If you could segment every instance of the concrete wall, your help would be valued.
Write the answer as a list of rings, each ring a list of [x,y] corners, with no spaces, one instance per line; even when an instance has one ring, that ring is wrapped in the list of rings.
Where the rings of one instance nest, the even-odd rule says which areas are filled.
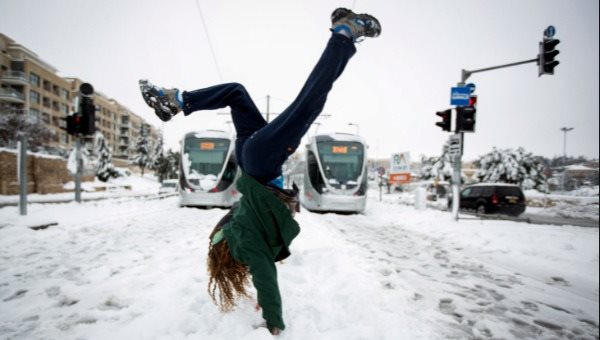
[[[42,194],[57,193],[69,191],[63,188],[64,184],[75,179],[68,171],[66,164],[66,160],[56,157],[52,157],[32,154],[28,154],[27,165],[28,193],[35,193]],[[19,184],[17,180],[17,156],[16,152],[0,150],[0,195],[17,195],[19,192]],[[83,176],[82,181],[93,181],[93,176]]]

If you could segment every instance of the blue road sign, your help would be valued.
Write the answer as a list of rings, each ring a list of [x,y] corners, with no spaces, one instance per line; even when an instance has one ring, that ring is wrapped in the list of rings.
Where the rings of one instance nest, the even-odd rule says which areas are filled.
[[[471,88],[469,87],[463,86],[465,87],[452,87],[451,90],[451,98],[450,103],[451,105],[460,106],[468,106],[471,92]]]

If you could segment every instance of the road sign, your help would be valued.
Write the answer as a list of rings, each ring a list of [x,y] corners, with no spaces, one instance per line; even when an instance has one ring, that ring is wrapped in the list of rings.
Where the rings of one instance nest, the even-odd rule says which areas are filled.
[[[460,106],[468,106],[469,104],[469,100],[471,92],[471,88],[469,87],[464,86],[462,87],[452,87],[451,90],[451,98],[450,103],[451,105]]]
[[[476,89],[476,85],[473,83],[468,83],[467,85],[466,83],[466,88],[467,86],[470,90],[470,94],[473,94],[474,93]]]
[[[544,36],[547,38],[551,38],[556,34],[556,30],[554,26],[550,25],[551,26],[548,26],[544,32]]]
[[[410,183],[411,179],[411,173],[400,173],[396,174],[390,174],[389,178],[389,182],[391,183],[398,184],[405,184]]]
[[[394,174],[401,173],[405,173],[410,172],[410,154],[411,153],[407,152],[392,154],[390,166],[390,173]]]
[[[454,134],[456,135],[451,135],[448,141],[448,154],[451,156],[457,156],[461,155],[461,148],[462,150],[461,143],[461,139],[459,134]]]

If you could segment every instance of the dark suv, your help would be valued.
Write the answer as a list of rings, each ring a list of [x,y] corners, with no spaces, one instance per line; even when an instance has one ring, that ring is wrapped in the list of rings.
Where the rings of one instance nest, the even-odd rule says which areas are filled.
[[[496,213],[517,216],[523,213],[526,208],[525,197],[520,187],[515,185],[499,183],[482,183],[465,187],[461,192],[460,207],[462,209],[474,210],[479,214],[487,214]],[[451,199],[449,199],[449,207],[451,207]]]

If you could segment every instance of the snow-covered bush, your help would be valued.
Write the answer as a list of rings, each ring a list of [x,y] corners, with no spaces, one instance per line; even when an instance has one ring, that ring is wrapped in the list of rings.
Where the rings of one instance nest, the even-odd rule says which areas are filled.
[[[513,149],[494,149],[489,153],[480,157],[475,163],[478,168],[476,176],[480,182],[498,182],[511,183],[519,185],[525,190],[531,189],[535,189],[541,192],[548,192],[548,184],[546,176],[544,173],[544,164],[541,157],[528,153],[521,147],[515,150]]]
[[[96,152],[98,158],[97,162],[96,175],[100,181],[105,182],[112,177],[118,177],[119,173],[115,169],[112,163],[112,153],[102,133],[98,131],[95,136]]]

